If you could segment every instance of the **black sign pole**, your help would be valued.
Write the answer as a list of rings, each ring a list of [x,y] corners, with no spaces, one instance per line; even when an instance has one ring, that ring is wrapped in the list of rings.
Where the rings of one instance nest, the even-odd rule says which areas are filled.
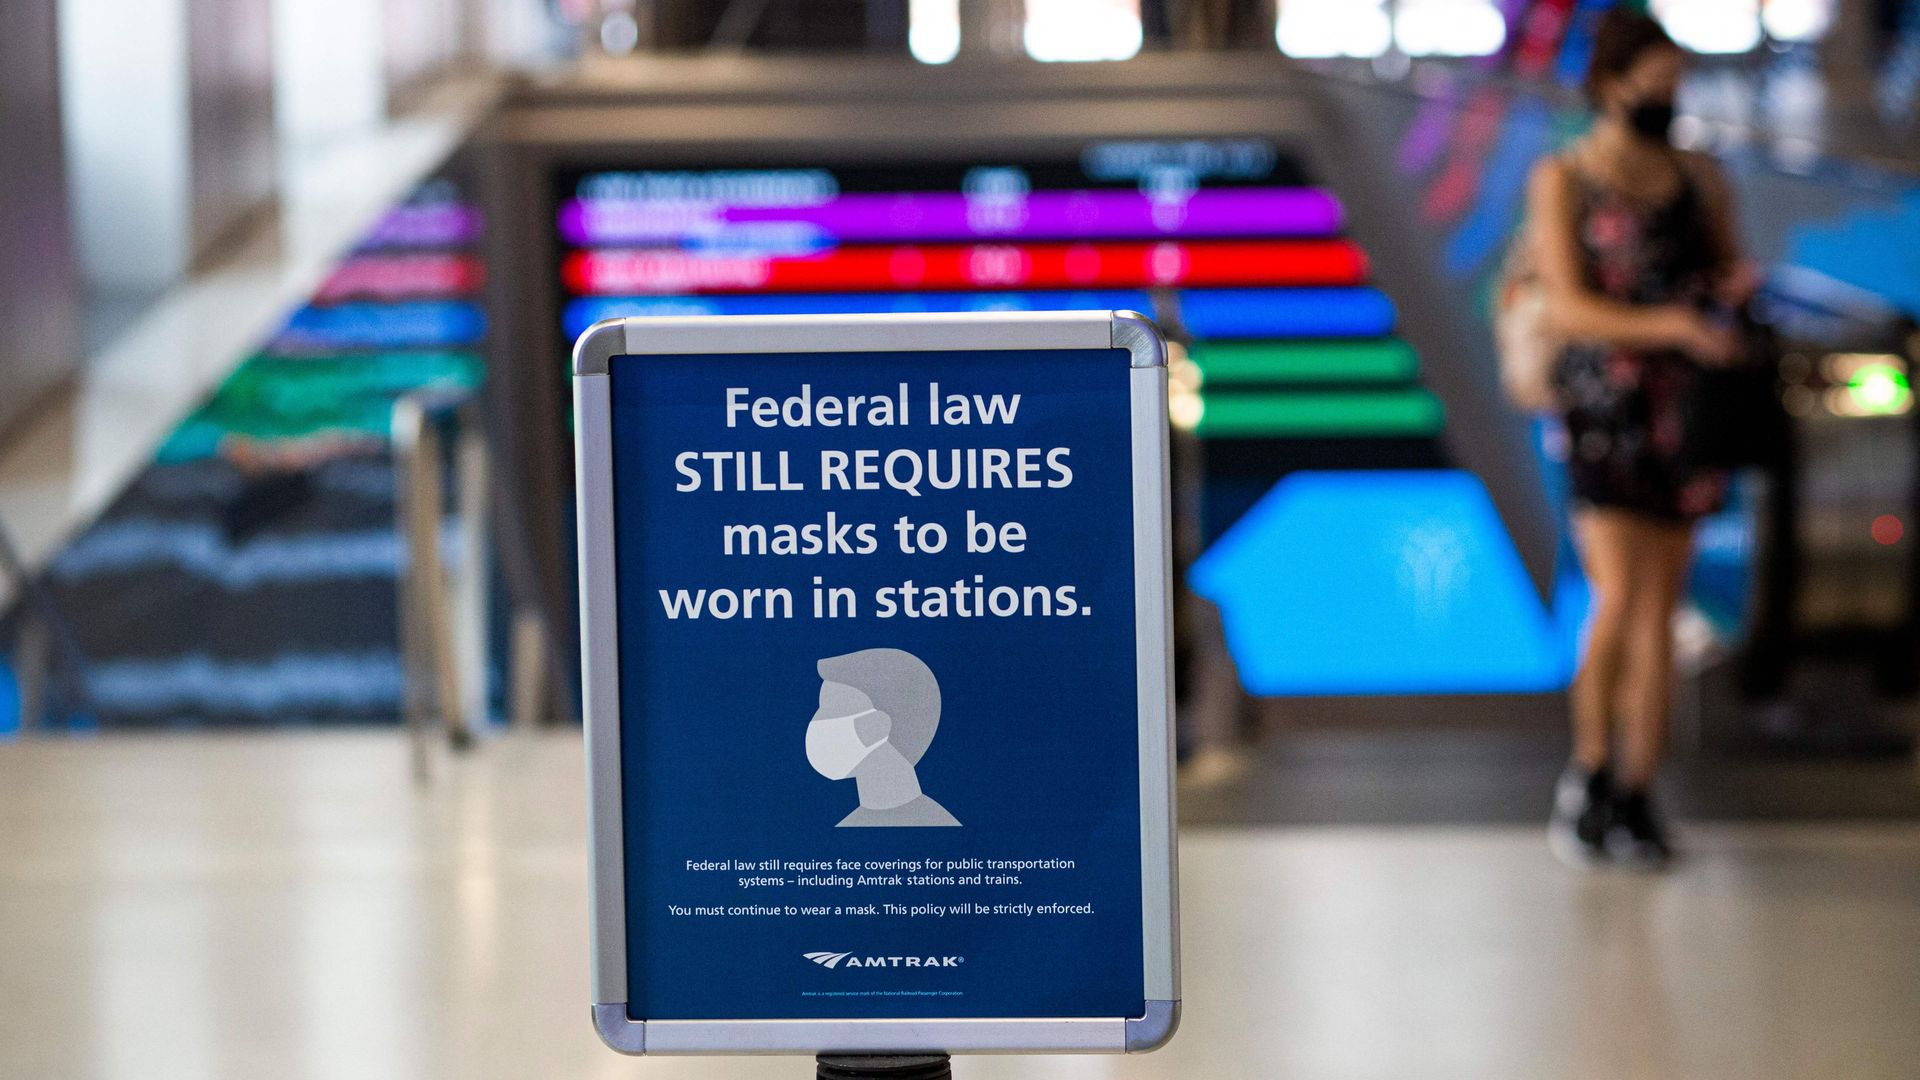
[[[952,1074],[949,1054],[916,1055],[859,1055],[825,1054],[817,1056],[817,1080],[951,1080]]]

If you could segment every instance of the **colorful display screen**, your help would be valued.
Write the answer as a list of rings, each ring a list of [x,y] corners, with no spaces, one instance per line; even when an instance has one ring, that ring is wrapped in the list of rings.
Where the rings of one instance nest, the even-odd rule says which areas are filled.
[[[1184,301],[1199,332],[1231,337],[1285,336],[1293,332],[1293,315],[1311,310],[1328,333],[1385,333],[1392,307],[1368,287],[1366,256],[1342,236],[1343,207],[1270,142],[1247,140],[1096,143],[1064,161],[790,169],[596,171],[564,176],[558,190],[553,223],[562,248],[557,277],[563,295],[562,332],[570,340],[595,320],[627,314],[739,314],[1117,308],[1147,311],[1166,325],[1183,325],[1177,306]]]
[[[1415,380],[1417,363],[1348,373],[1340,364],[1301,364],[1288,343],[1387,340],[1396,319],[1391,302],[1370,286],[1368,257],[1344,235],[1344,208],[1294,157],[1264,138],[1093,143],[1053,160],[747,169],[636,169],[574,172],[560,176],[552,209],[564,345],[597,320],[626,315],[769,314],[997,310],[1131,309],[1146,312],[1182,342],[1244,342],[1233,372],[1182,403],[1187,425],[1205,433],[1285,438],[1364,437],[1413,431],[1424,438],[1438,427],[1439,406]],[[1332,393],[1294,403],[1274,401],[1272,390],[1304,383]]]

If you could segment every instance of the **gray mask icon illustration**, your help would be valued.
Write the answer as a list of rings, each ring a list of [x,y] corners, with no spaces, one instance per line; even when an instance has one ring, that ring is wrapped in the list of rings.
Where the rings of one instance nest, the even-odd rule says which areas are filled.
[[[912,654],[899,649],[875,648],[820,660],[816,668],[822,681],[818,707],[806,731],[805,745],[808,762],[819,774],[831,780],[855,779],[860,805],[836,827],[956,827],[961,825],[945,808],[921,790],[915,767],[931,743],[940,719],[941,697],[938,683],[928,665]]]

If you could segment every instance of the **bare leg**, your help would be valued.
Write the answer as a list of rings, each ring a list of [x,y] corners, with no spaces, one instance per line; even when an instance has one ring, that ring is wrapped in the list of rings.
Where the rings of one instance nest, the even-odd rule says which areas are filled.
[[[1608,764],[1612,753],[1614,704],[1618,701],[1625,648],[1634,551],[1632,542],[1634,522],[1629,514],[1608,510],[1590,510],[1577,515],[1575,525],[1582,563],[1592,591],[1592,608],[1585,651],[1572,687],[1571,702],[1575,761],[1585,769],[1596,770]]]
[[[1637,522],[1632,547],[1639,553],[1631,571],[1634,575],[1626,617],[1626,646],[1620,690],[1621,750],[1620,782],[1623,790],[1644,791],[1652,781],[1664,757],[1669,732],[1675,665],[1672,625],[1691,561],[1693,528],[1649,522]]]

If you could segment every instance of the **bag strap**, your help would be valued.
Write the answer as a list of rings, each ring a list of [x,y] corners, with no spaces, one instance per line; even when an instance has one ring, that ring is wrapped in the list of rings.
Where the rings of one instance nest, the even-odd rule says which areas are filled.
[[[1529,213],[1523,217],[1511,243],[1506,261],[1504,276],[1509,287],[1537,282],[1539,277],[1539,257],[1534,230],[1543,225]],[[1578,196],[1584,176],[1570,151],[1563,148],[1547,156],[1560,166],[1563,183],[1569,196]]]

